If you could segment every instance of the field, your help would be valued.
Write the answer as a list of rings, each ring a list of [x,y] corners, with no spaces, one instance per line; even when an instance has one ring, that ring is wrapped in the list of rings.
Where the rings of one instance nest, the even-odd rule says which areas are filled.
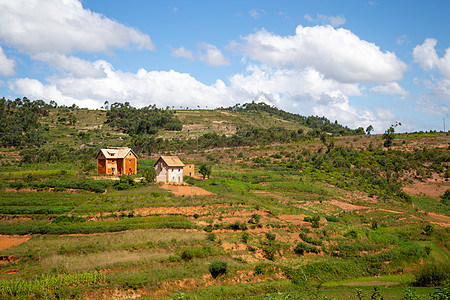
[[[450,146],[448,133],[424,133],[397,134],[392,147],[387,151],[380,135],[347,136],[303,139],[289,143],[208,149],[182,149],[176,153],[184,162],[212,165],[212,177],[204,179],[200,176],[185,177],[183,185],[175,186],[147,182],[143,175],[156,161],[157,153],[138,160],[138,174],[131,180],[94,174],[95,162],[72,158],[41,162],[26,162],[16,148],[3,148],[0,171],[0,298],[11,299],[156,299],[448,299],[450,266],[450,200],[445,196],[450,187]],[[55,139],[42,148],[75,147],[109,144],[124,145],[131,138],[106,125],[104,111],[75,111],[76,125],[63,125],[64,111],[58,110],[43,119]],[[226,135],[233,135],[239,126],[262,126],[260,118],[226,111],[207,111],[203,114],[189,110],[177,112],[184,125],[183,130],[177,133],[162,131],[161,135],[185,135],[187,139],[209,130]],[[270,127],[279,122],[297,129],[294,124],[273,117],[263,123]]]

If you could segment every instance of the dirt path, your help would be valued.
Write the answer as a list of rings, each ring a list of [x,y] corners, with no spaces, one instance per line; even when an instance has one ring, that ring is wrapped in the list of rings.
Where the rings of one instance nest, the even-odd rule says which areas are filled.
[[[31,235],[23,236],[12,236],[0,235],[0,250],[4,250],[23,243],[27,241],[31,238]]]

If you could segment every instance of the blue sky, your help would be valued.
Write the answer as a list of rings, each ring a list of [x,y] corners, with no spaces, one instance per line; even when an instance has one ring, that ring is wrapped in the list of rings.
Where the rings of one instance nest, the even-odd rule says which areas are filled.
[[[372,125],[378,133],[398,121],[403,124],[399,131],[443,130],[443,118],[449,118],[450,92],[450,39],[448,35],[450,2],[446,1],[290,1],[231,1],[45,0],[0,0],[0,95],[10,99],[26,96],[30,99],[54,100],[60,104],[70,105],[74,103],[81,107],[99,108],[106,102],[128,102],[137,107],[155,104],[159,107],[207,108],[226,107],[251,101],[263,101],[293,113],[324,116],[353,128]]]

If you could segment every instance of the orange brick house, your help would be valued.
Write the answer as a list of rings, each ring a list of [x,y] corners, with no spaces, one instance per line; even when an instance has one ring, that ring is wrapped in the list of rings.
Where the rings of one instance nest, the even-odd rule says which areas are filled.
[[[131,148],[123,147],[108,147],[105,149],[100,149],[100,150],[96,157],[97,161],[97,174],[103,174],[120,175],[125,174],[129,175],[132,174],[136,174],[137,170],[137,156]]]
[[[183,169],[183,175],[186,176],[195,177],[194,168],[195,167],[193,163],[185,163]]]

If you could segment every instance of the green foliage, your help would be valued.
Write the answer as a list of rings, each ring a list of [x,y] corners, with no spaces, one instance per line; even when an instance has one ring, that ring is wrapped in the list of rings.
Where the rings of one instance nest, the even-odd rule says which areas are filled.
[[[148,184],[155,181],[156,177],[156,170],[153,168],[148,168],[143,172],[143,176]]]
[[[441,200],[441,203],[445,205],[450,205],[450,189],[447,189],[444,193],[444,194],[440,196]]]
[[[432,262],[433,263],[428,263],[416,271],[414,285],[419,286],[440,286],[450,279],[450,264],[440,264]]]
[[[318,133],[315,133],[316,129],[318,132],[322,131],[330,133],[337,135],[341,135],[364,134],[364,130],[352,130],[337,123],[337,121],[333,123],[325,117],[312,116],[306,117],[300,115],[287,112],[279,109],[274,106],[271,106],[262,102],[258,103],[254,102],[242,104],[244,105],[236,104],[235,106],[227,108],[227,110],[237,111],[242,112],[264,112],[274,116],[276,116],[288,121],[292,121],[296,122],[300,125],[306,126],[315,130],[311,131],[310,135],[313,137],[317,137]],[[302,131],[299,132],[301,135]]]
[[[115,181],[113,185],[114,188],[120,190],[126,190],[134,188],[141,186],[141,184],[135,181],[133,176],[124,174],[120,176],[120,180],[119,181]]]
[[[48,180],[28,182],[14,181],[7,184],[12,188],[18,189],[25,188],[32,188],[40,190],[45,189],[52,188],[56,190],[73,189],[83,190],[90,191],[98,193],[103,193],[108,186],[110,185],[110,181],[92,180],[84,180],[62,179],[57,180],[55,179]]]
[[[124,103],[115,102],[110,107],[107,113],[107,121],[111,126],[116,127],[131,135],[147,134],[154,135],[161,129],[180,131],[182,130],[181,122],[174,116],[174,112],[168,109],[159,109],[154,105],[145,107],[138,109],[131,106],[128,102]]]
[[[22,99],[18,98],[13,101],[3,97],[0,100],[0,146],[3,147],[22,146],[29,147],[42,145],[45,141],[42,134],[44,130],[39,121],[39,117],[48,115],[48,110],[50,107],[41,100],[30,101],[25,97]]]
[[[197,171],[201,174],[204,180],[207,176],[209,180],[212,170],[212,169],[211,165],[203,164],[201,164],[199,170]]]
[[[249,241],[250,237],[249,233],[247,232],[243,232],[241,236],[241,240],[243,243],[247,243]]]
[[[70,287],[85,286],[93,285],[107,281],[108,279],[105,275],[97,271],[69,274],[49,275],[45,275],[38,279],[30,280],[21,279],[0,281],[0,294],[4,297],[31,298],[30,297],[54,298],[52,296],[57,296],[59,291],[64,288]]]
[[[209,267],[209,270],[213,278],[217,278],[219,275],[226,274],[228,269],[228,265],[227,262],[223,261],[216,261],[212,263],[211,263]]]
[[[182,260],[186,261],[190,261],[194,259],[195,258],[204,258],[206,257],[218,255],[223,253],[223,249],[213,247],[209,245],[204,245],[201,247],[194,247],[194,246],[183,248],[185,249],[181,250],[180,256]]]
[[[316,253],[316,254],[320,253],[320,250],[316,247],[305,243],[299,242],[294,249],[294,253],[295,253],[298,255],[303,255],[306,253]]]

